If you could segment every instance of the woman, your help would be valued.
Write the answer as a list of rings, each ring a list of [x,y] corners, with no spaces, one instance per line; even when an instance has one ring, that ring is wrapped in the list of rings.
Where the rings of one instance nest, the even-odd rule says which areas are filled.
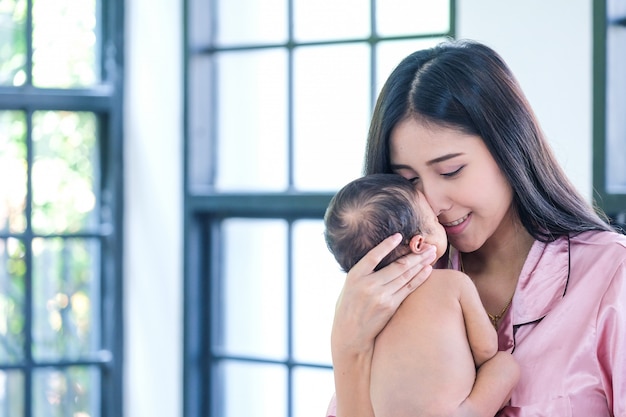
[[[472,278],[487,313],[498,333],[499,350],[511,352],[521,367],[521,376],[509,403],[497,416],[552,416],[597,417],[626,415],[626,311],[626,237],[617,233],[577,192],[558,165],[519,86],[503,60],[489,47],[470,41],[453,41],[407,56],[391,74],[378,99],[369,133],[365,173],[393,172],[408,178],[422,191],[446,230],[451,246],[444,262],[437,266],[460,269]],[[405,297],[429,275],[428,258],[412,255],[374,273],[374,266],[399,243],[390,237],[371,251],[349,272],[337,306],[332,335],[332,350],[337,404],[331,404],[329,416],[373,416],[370,400],[370,369],[374,340]]]

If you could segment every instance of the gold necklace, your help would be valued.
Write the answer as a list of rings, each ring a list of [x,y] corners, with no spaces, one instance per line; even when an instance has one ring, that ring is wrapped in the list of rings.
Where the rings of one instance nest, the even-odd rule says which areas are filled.
[[[500,313],[496,315],[492,315],[491,313],[487,312],[487,314],[492,324],[497,331],[498,326],[498,322],[503,316],[509,308],[512,301],[513,296],[513,294],[504,307],[500,312]]]
[[[498,314],[494,315],[488,312],[486,312],[493,326],[497,330],[499,321],[507,311],[511,304],[515,291],[514,291],[504,307]],[[458,252],[459,265],[461,272],[465,273],[465,271],[461,252]]]

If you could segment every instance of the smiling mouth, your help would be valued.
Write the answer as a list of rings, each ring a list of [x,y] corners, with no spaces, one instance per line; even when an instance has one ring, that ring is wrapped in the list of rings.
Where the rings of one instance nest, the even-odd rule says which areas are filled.
[[[441,224],[445,227],[452,227],[458,225],[462,223],[468,218],[469,214],[461,218],[452,222],[448,223],[443,223]]]

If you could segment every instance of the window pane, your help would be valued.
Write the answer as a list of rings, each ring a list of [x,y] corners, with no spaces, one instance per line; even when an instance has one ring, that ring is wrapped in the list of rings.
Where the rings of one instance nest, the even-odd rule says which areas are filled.
[[[33,386],[33,416],[62,417],[72,416],[77,417],[99,417],[100,385],[100,372],[97,368],[79,367],[74,367],[62,370],[50,369],[43,369],[34,371]]]
[[[26,226],[25,210],[26,202],[27,176],[26,135],[26,125],[24,113],[17,111],[0,111],[0,178],[4,179],[0,181],[0,231],[19,233],[24,231]]]
[[[607,90],[607,129],[606,134],[607,138],[606,149],[606,189],[608,193],[621,194],[626,194],[626,123],[624,117],[626,113],[626,58],[624,54],[626,47],[626,27],[610,24],[607,31]],[[607,5],[609,21],[626,17],[626,4],[622,1],[609,1]]]
[[[293,304],[294,314],[293,326],[294,338],[294,357],[299,361],[331,365],[330,346],[329,342],[336,300],[342,288],[345,276],[327,248],[323,236],[323,222],[319,220],[303,220],[294,223],[293,234],[294,247],[293,252],[294,300]]]
[[[284,43],[287,39],[287,15],[286,8],[287,0],[222,0],[217,3],[217,39],[217,43],[222,45],[235,44]]]
[[[367,44],[350,44],[346,45],[319,47],[303,47],[295,51],[295,83],[294,105],[295,119],[294,180],[296,188],[302,191],[315,190],[334,190],[361,174],[371,104],[370,99],[370,73],[369,69],[370,52]]]
[[[377,44],[376,81],[376,92],[379,93],[388,77],[396,66],[400,63],[402,59],[409,55],[409,54],[418,50],[429,48],[443,41],[445,38],[430,38],[426,39],[417,39],[398,41],[385,41]]]
[[[99,74],[96,53],[97,49],[96,16],[96,0],[33,0],[33,84],[39,87],[54,87],[58,88],[77,87],[87,87],[99,82]]]
[[[217,59],[218,82],[219,96],[217,108],[218,116],[218,169],[217,188],[224,190],[283,190],[287,185],[287,61],[286,51],[281,49],[273,49],[255,52],[220,54]]]
[[[187,163],[189,190],[195,194],[209,193],[213,186],[214,163],[216,159],[213,154],[215,148],[212,137],[215,125],[214,98],[211,89],[211,76],[213,72],[213,58],[205,56],[197,56],[189,60],[188,67],[189,78],[188,105],[188,127],[187,152],[186,159]]]
[[[334,379],[332,370],[306,368],[297,366],[294,370],[294,379],[293,383],[294,389],[294,417],[317,417],[324,416],[328,405],[334,391]]]
[[[377,13],[376,17],[378,34],[384,36],[393,36],[434,33],[444,33],[449,31],[449,0],[378,0],[376,5],[377,9]]]
[[[38,238],[33,241],[33,354],[38,360],[69,358],[75,359],[93,354],[99,349],[99,292],[100,280],[96,272],[99,264],[99,245],[97,240],[77,239],[46,239]]]
[[[33,205],[33,228],[37,233],[74,232],[97,226],[96,206],[97,198],[95,189],[98,185],[98,164],[96,148],[96,119],[94,113],[86,113],[45,111],[33,113],[34,164],[32,169]]]
[[[232,354],[281,359],[286,357],[287,312],[286,307],[287,224],[281,220],[259,220],[231,219],[223,222],[223,248],[224,252],[223,293],[219,294],[224,316],[218,323],[224,323],[223,348],[227,354]],[[218,334],[215,339],[220,339]]]
[[[0,416],[4,417],[19,416],[24,416],[24,376],[22,372],[18,371],[6,371],[0,370]]]
[[[25,247],[22,241],[12,238],[7,239],[0,239],[0,362],[16,363],[23,360],[24,351],[25,311],[25,277],[26,273],[25,254]],[[2,391],[0,388],[0,396]]]
[[[294,0],[294,35],[297,41],[326,40],[340,38],[367,38],[370,34],[370,0],[319,0],[315,1],[305,0]]]
[[[211,42],[214,32],[215,19],[211,19],[212,14],[213,2],[202,0],[187,0],[187,27],[188,41],[191,48],[202,46],[208,46]]]
[[[217,364],[218,382],[215,390],[223,390],[223,412],[216,411],[214,415],[228,417],[263,417],[267,416],[278,417],[286,417],[287,372],[285,367],[280,365],[271,365],[229,361]]]
[[[25,67],[26,59],[26,42],[25,38],[26,32],[25,26],[26,16],[26,0],[4,0],[0,2],[0,85],[15,86],[23,85],[26,79]]]

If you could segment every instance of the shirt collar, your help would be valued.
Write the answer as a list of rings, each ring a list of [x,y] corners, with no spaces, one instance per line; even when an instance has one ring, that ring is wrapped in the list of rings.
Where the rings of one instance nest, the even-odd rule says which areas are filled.
[[[544,317],[565,294],[569,277],[569,237],[562,237],[551,243],[535,241],[523,266],[512,303],[510,316],[513,325],[521,325],[539,320]]]
[[[515,347],[515,334],[517,329],[524,325],[541,321],[549,312],[564,296],[568,286],[570,262],[569,237],[562,237],[553,242],[547,243],[535,241],[525,261],[509,311],[501,320],[498,327],[499,350],[511,352]]]
[[[514,346],[513,328],[523,325],[539,321],[546,316],[556,303],[564,297],[568,285],[570,262],[569,239],[566,235],[550,243],[535,241],[532,246],[522,269],[510,308],[502,318],[498,327],[500,350],[511,350]],[[450,247],[445,261],[448,268],[459,270],[459,253],[454,247]]]

